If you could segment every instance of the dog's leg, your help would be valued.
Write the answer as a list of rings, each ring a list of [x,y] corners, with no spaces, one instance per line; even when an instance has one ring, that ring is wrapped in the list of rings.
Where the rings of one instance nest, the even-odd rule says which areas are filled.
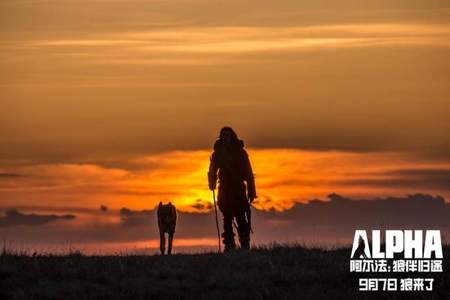
[[[160,247],[161,255],[164,255],[165,253],[165,236],[164,232],[160,231]]]
[[[172,244],[174,235],[174,233],[172,232],[168,234],[168,255],[171,255],[172,248]]]

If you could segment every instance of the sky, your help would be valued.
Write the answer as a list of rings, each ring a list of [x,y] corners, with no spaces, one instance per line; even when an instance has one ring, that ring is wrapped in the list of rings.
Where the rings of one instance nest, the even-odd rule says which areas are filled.
[[[125,208],[151,219],[153,209],[159,201],[175,203],[187,221],[178,242],[185,247],[214,244],[214,227],[209,231],[199,230],[202,218],[210,218],[212,198],[205,181],[212,146],[222,126],[231,125],[245,142],[255,173],[258,196],[253,208],[260,215],[256,240],[267,242],[276,240],[305,241],[306,233],[292,230],[283,238],[273,234],[265,221],[285,222],[284,218],[318,199],[333,203],[329,195],[334,193],[355,201],[409,200],[411,195],[421,194],[424,199],[443,199],[445,208],[450,199],[450,27],[450,4],[446,1],[315,1],[97,0],[17,0],[0,2],[0,217],[0,236],[14,243],[37,244],[33,234],[44,235],[40,242],[57,246],[63,242],[91,244],[91,248],[106,249],[106,243],[134,247],[155,246],[154,234],[147,223],[138,228],[125,226],[121,209]],[[324,222],[323,214],[317,212],[317,223]],[[409,218],[407,224],[417,224],[417,218]],[[98,209],[102,205],[108,208],[107,213]],[[345,236],[338,232],[333,240]]]

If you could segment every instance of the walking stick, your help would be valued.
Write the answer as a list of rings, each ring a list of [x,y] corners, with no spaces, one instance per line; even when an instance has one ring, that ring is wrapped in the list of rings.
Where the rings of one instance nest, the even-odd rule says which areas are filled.
[[[218,218],[217,209],[215,193],[215,189],[212,190],[213,196],[214,207],[215,213],[215,218],[217,231],[218,241],[219,253],[221,253],[221,247],[220,232]]]

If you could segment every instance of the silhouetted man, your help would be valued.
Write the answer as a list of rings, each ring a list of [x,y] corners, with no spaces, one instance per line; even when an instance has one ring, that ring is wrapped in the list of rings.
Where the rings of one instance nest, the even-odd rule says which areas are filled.
[[[239,140],[233,129],[229,127],[223,127],[220,132],[219,138],[214,145],[214,151],[211,156],[208,176],[209,188],[213,191],[216,187],[217,178],[219,182],[218,206],[223,215],[223,227],[224,231],[222,235],[226,251],[232,250],[236,247],[233,229],[233,219],[236,219],[241,248],[246,249],[250,249],[250,233],[251,229],[250,218],[250,203],[257,197],[255,187],[254,177],[248,155],[244,148],[243,140]]]
[[[176,208],[170,201],[167,205],[163,205],[160,201],[157,211],[158,224],[160,235],[160,247],[161,255],[165,255],[165,233],[169,234],[168,235],[168,255],[171,255],[173,238],[174,236],[176,225],[177,217]]]

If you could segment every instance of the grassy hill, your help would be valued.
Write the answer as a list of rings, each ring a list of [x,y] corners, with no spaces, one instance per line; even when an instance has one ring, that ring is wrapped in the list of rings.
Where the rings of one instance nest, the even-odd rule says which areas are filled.
[[[434,274],[435,282],[434,292],[413,293],[409,292],[357,292],[358,275],[349,272],[349,249],[336,249],[332,250],[310,249],[298,246],[294,247],[275,246],[270,248],[260,248],[247,252],[238,251],[224,255],[208,254],[162,256],[87,256],[77,253],[65,256],[29,256],[4,253],[0,256],[0,299],[116,299],[120,298],[147,299],[407,299],[450,299],[450,246],[444,248],[444,273]],[[416,277],[428,277],[417,273]],[[401,276],[408,277],[408,273]]]

